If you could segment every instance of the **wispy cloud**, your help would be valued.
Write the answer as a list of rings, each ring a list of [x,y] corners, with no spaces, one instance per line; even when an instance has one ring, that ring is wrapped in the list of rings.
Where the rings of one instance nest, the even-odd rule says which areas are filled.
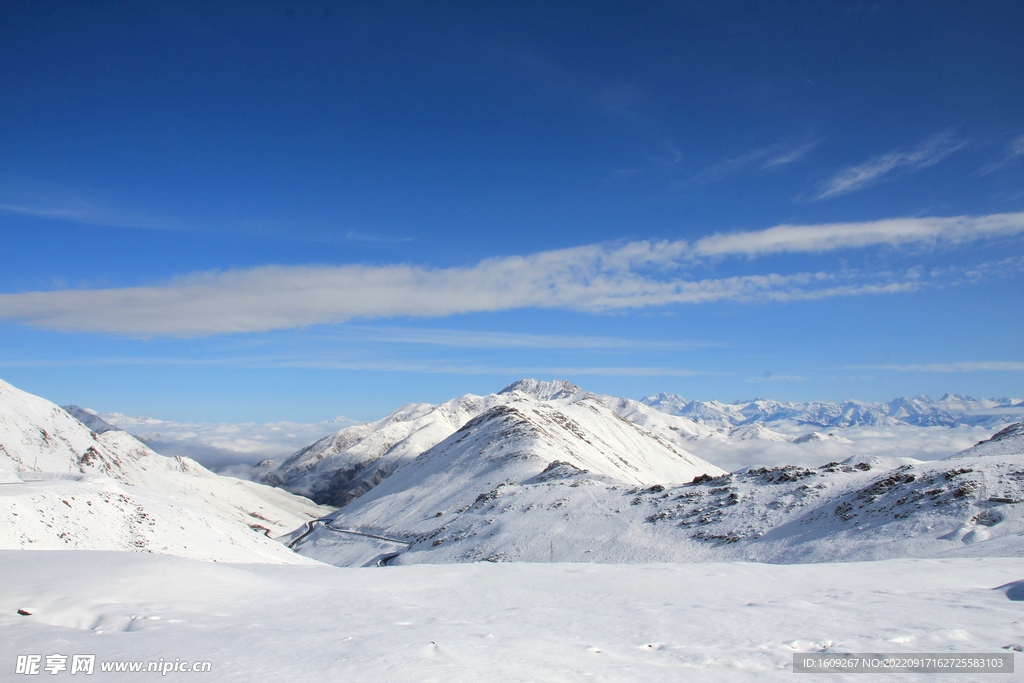
[[[909,152],[897,150],[873,158],[861,164],[846,168],[826,183],[815,199],[821,200],[827,199],[859,190],[875,182],[888,175],[901,170],[912,172],[935,165],[951,154],[965,146],[968,142],[954,138],[951,131],[946,131],[928,139]]]
[[[1006,147],[1001,157],[995,161],[983,167],[977,171],[977,175],[983,176],[991,173],[1019,159],[1024,158],[1024,133],[1011,140]]]
[[[43,219],[58,220],[97,226],[166,231],[196,231],[196,228],[176,219],[123,210],[111,207],[91,206],[81,204],[56,202],[30,205],[11,203],[0,203],[0,213],[16,214]],[[355,230],[344,231],[310,228],[289,230],[288,226],[265,220],[248,221],[233,221],[220,227],[205,227],[206,231],[259,233],[271,237],[319,243],[345,243],[352,242],[389,244],[415,241],[413,237],[388,237]]]
[[[120,200],[102,196],[103,192],[20,178],[11,178],[0,175],[0,215],[6,214],[110,228],[126,228],[151,231],[257,235],[272,239],[332,244],[360,243],[367,246],[412,242],[414,237],[384,235],[336,225],[321,225],[261,218],[247,218],[222,221],[205,219],[197,223],[166,215],[136,210],[132,206],[132,200]]]
[[[193,275],[163,286],[97,290],[78,290],[0,295],[0,318],[15,319],[41,327],[69,331],[105,332],[135,336],[196,336],[293,328],[325,323],[401,316],[434,317],[525,308],[560,308],[591,312],[607,312],[677,304],[760,300],[783,301],[916,290],[916,282],[889,282],[881,284],[836,284],[837,276],[822,273],[770,274],[693,281],[677,279],[657,280],[627,269],[609,268],[598,259],[547,252],[528,258],[494,259],[466,269],[429,270],[413,266],[271,267]]]
[[[752,377],[744,380],[749,383],[757,383],[783,381],[784,382],[800,382],[805,381],[808,379],[802,376],[788,375],[776,375],[768,373],[759,377]]]
[[[1024,371],[1024,362],[1010,361],[989,361],[977,362],[969,361],[963,362],[936,364],[873,365],[861,366],[851,366],[846,369],[858,369],[888,370],[900,372],[939,372],[943,373],[985,371]]]
[[[441,361],[350,361],[319,357],[263,356],[201,359],[182,357],[163,357],[157,358],[125,357],[66,359],[0,360],[0,367],[66,367],[181,366],[228,367],[254,369],[285,368],[397,372],[407,373],[442,374],[564,377],[576,375],[617,376],[716,376],[724,373],[673,367],[604,366],[556,367],[534,366],[499,366]]]
[[[794,162],[803,157],[819,144],[820,140],[798,143],[779,143],[754,149],[742,155],[722,161],[704,170],[699,176],[715,180],[719,180],[731,174],[750,168],[761,170],[776,169]]]
[[[909,244],[958,244],[987,238],[1024,233],[1024,212],[978,216],[901,218],[876,221],[807,225],[781,225],[760,231],[712,235],[694,243],[691,253],[697,257],[745,256],[754,257],[780,253],[819,252],[883,245],[894,247]]]
[[[501,375],[519,377],[530,376],[555,377],[570,377],[576,375],[615,376],[712,376],[720,373],[682,368],[658,367],[610,366],[555,367],[468,365],[453,363],[415,362],[411,363],[395,362],[363,363],[312,359],[301,361],[282,362],[274,367],[344,370],[367,370],[422,373],[433,374]]]
[[[0,294],[0,319],[16,320],[51,329],[116,333],[133,336],[192,336],[285,329],[352,320],[408,316],[428,318],[526,308],[557,308],[599,313],[681,304],[720,302],[785,301],[912,291],[921,287],[919,274],[809,273],[773,273],[698,280],[670,276],[672,270],[704,259],[731,256],[753,257],[782,252],[817,252],[874,245],[958,243],[1024,232],[1024,214],[1001,214],[977,217],[895,219],[889,221],[801,226],[777,226],[764,231],[711,236],[691,245],[684,241],[640,241],[617,245],[597,244],[520,256],[490,258],[469,267],[434,269],[418,265],[268,266],[222,272],[193,273],[160,285],[124,288]]]
[[[44,206],[40,205],[29,206],[11,203],[2,203],[0,207],[1,212],[32,216],[38,218],[53,219],[100,226],[135,228],[157,230],[178,230],[185,229],[184,225],[174,220],[135,212],[127,212],[109,208],[59,205]]]
[[[521,348],[527,349],[637,350],[666,351],[719,346],[723,345],[706,342],[690,341],[671,342],[601,337],[545,335],[499,332],[490,332],[402,327],[383,327],[349,326],[341,333],[330,338],[348,341],[352,340],[439,346],[456,348],[501,349]]]

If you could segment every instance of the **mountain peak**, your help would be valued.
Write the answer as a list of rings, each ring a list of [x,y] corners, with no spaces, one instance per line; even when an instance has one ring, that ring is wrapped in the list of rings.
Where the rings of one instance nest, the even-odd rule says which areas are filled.
[[[539,400],[553,400],[571,397],[584,391],[579,387],[567,380],[541,381],[530,378],[524,378],[509,385],[500,391],[499,395],[511,393],[517,391]]]
[[[110,431],[122,431],[117,427],[110,424],[102,419],[95,411],[74,405],[60,406],[66,412],[93,431],[97,433],[104,433]]]
[[[936,403],[963,402],[972,402],[977,400],[970,396],[969,396],[946,392]]]

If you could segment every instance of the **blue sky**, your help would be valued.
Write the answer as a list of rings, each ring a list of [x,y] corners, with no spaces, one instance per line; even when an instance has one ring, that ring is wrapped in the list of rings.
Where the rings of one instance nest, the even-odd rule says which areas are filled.
[[[591,390],[632,397],[668,390],[690,398],[887,399],[906,393],[1024,396],[1024,5],[1018,2],[770,3],[309,2],[4,2],[0,10],[0,377],[34,394],[104,410],[196,421],[374,419],[403,403],[494,391],[522,376],[569,379]]]

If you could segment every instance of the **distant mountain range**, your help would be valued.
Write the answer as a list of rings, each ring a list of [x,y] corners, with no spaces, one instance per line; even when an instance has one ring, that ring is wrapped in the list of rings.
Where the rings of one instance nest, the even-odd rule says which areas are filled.
[[[841,403],[815,401],[795,403],[760,398],[733,402],[687,400],[679,395],[662,393],[635,400],[592,394],[619,415],[686,448],[686,442],[708,439],[787,442],[829,441],[844,442],[845,437],[831,431],[853,427],[866,426],[973,427],[990,429],[1024,419],[1024,399],[979,399],[948,393],[937,401],[921,394],[912,398],[899,397],[888,402],[870,403],[849,400]],[[164,455],[192,457],[218,470],[241,463],[250,464],[260,459],[280,461],[285,454],[316,453],[334,440],[331,435],[343,433],[334,447],[344,449],[344,442],[378,429],[399,415],[410,416],[436,408],[423,403],[403,407],[369,426],[342,417],[315,423],[190,423],[98,412],[72,405],[63,407],[98,432],[116,428],[127,431]],[[525,379],[510,385],[540,401],[587,392],[567,382],[543,382]],[[463,409],[452,404],[462,398],[441,404],[454,411],[450,418],[438,418],[457,427],[476,410],[473,397],[465,397]],[[294,478],[291,474],[278,473],[281,481]],[[666,420],[662,415],[685,419]]]
[[[849,400],[842,403],[812,401],[801,403],[780,402],[761,398],[730,403],[714,401],[689,401],[675,394],[662,393],[643,398],[640,402],[669,414],[690,418],[705,425],[724,430],[744,425],[788,422],[793,424],[827,428],[908,424],[918,426],[993,426],[1021,420],[1024,416],[1024,400],[1005,397],[997,399],[979,399],[948,393],[936,401],[922,394],[912,398],[898,397],[888,402],[868,403]]]

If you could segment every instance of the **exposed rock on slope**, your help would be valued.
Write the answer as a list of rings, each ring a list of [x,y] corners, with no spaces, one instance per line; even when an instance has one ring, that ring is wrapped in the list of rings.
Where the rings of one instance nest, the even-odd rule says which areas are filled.
[[[953,457],[983,456],[1016,454],[1024,452],[1024,422],[1019,422],[1006,427],[987,440],[980,442],[973,447],[962,452]]]
[[[388,537],[407,539],[409,546],[396,547],[392,564],[489,561],[632,562],[752,561],[780,563],[866,560],[898,557],[1019,556],[1024,550],[1024,502],[1024,467],[1024,448],[1019,427],[985,444],[1003,444],[998,455],[968,451],[941,461],[922,462],[832,463],[817,468],[755,468],[742,473],[697,477],[687,485],[629,485],[563,454],[540,471],[529,455],[534,448],[553,454],[555,449],[538,436],[537,423],[508,414],[489,413],[487,430],[472,429],[435,447],[363,498],[334,514],[334,528],[369,529]],[[339,565],[359,565],[375,560],[381,548],[366,548],[353,538],[321,528],[298,545],[300,552]],[[511,440],[493,439],[496,434],[510,434]]]

